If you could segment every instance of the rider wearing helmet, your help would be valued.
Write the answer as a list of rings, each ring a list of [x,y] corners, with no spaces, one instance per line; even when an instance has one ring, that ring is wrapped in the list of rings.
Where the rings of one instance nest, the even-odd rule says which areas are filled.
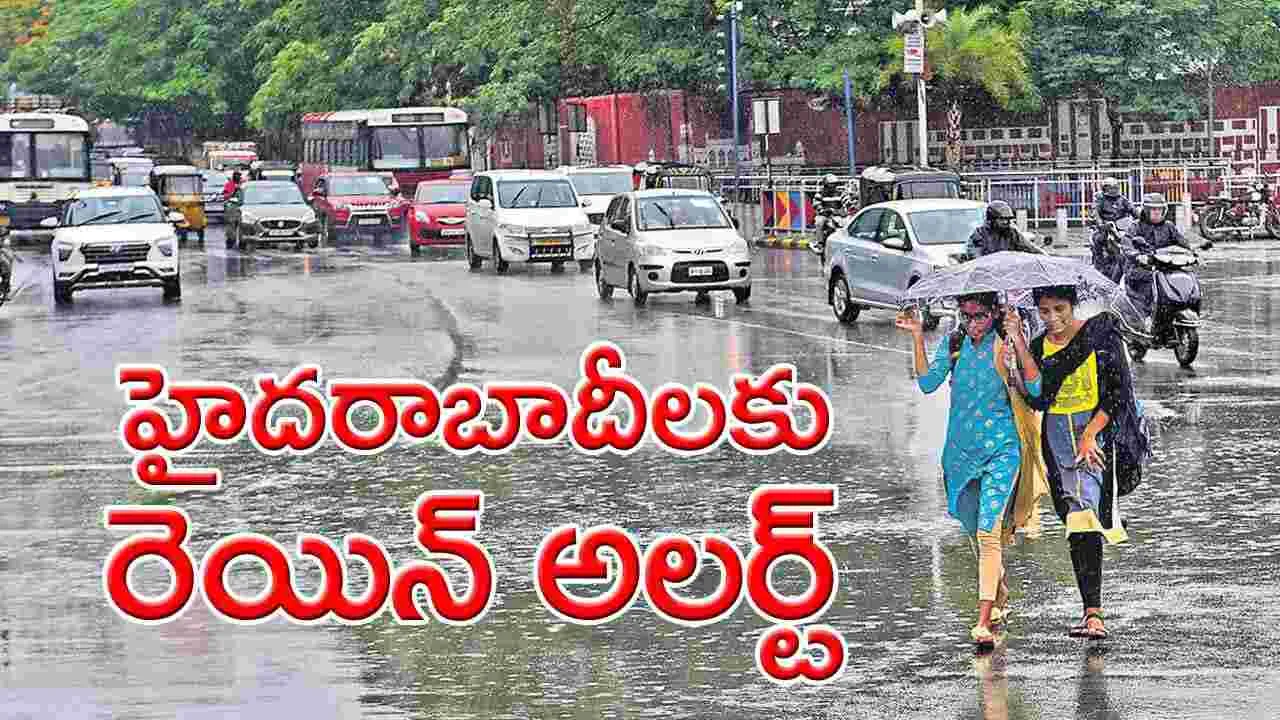
[[[1024,238],[1019,230],[1013,226],[1015,214],[1008,202],[997,200],[989,204],[986,211],[986,223],[974,230],[968,240],[964,254],[970,260],[985,255],[1003,251],[1017,251],[1039,253],[1041,251]]]
[[[1102,181],[1102,191],[1096,196],[1094,206],[1094,221],[1095,227],[1091,240],[1091,253],[1093,266],[1106,276],[1117,282],[1123,271],[1123,262],[1107,247],[1107,235],[1103,224],[1116,221],[1135,215],[1135,209],[1127,197],[1122,194],[1119,181],[1113,177],[1108,177]]]
[[[1126,249],[1125,254],[1130,264],[1125,276],[1126,290],[1131,300],[1149,321],[1154,300],[1152,296],[1152,273],[1144,266],[1148,263],[1151,255],[1164,248],[1176,245],[1191,250],[1189,242],[1172,222],[1167,221],[1167,201],[1162,193],[1147,193],[1143,198],[1138,222],[1131,226],[1125,239]]]
[[[837,176],[829,173],[822,178],[816,200],[815,209],[818,216],[818,237],[811,247],[819,253],[823,251],[827,237],[836,229],[835,219],[844,213],[844,197]]]

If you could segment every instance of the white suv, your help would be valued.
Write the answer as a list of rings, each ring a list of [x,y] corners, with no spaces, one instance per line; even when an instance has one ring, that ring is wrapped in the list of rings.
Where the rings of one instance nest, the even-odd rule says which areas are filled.
[[[467,203],[465,248],[467,261],[472,269],[478,269],[486,259],[492,262],[497,272],[506,273],[510,263],[551,263],[553,273],[562,271],[565,263],[576,260],[583,272],[591,270],[594,264],[596,228],[591,225],[584,209],[585,203],[565,176],[554,171],[524,170],[499,170],[478,173],[473,180]]]
[[[159,199],[148,187],[104,187],[83,191],[67,203],[61,218],[53,217],[43,219],[41,226],[55,231],[51,249],[53,282],[55,302],[60,305],[70,303],[74,292],[86,289],[133,287],[162,287],[165,299],[180,298],[179,249],[174,224],[183,221],[179,213],[166,213]]]

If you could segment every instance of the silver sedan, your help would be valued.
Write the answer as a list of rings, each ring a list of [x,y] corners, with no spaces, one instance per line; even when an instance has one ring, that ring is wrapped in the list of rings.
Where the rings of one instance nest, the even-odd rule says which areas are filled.
[[[739,303],[747,302],[751,291],[751,253],[747,241],[739,234],[736,224],[713,195],[705,191],[681,189],[651,189],[619,194],[610,202],[600,229],[596,251],[595,274],[598,292],[603,299],[611,298],[615,287],[625,287],[637,305],[644,305],[650,293],[696,292],[701,300],[711,291],[731,290]]]

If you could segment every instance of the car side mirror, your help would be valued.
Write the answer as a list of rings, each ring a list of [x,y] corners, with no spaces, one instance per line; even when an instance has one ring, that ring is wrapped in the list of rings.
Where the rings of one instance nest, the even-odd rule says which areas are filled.
[[[732,224],[736,229],[740,229],[741,225],[740,221],[735,215],[730,215],[730,217]]]
[[[185,219],[184,215],[178,212],[171,211],[166,216],[169,222],[176,224],[184,221]]]
[[[626,220],[622,219],[613,220],[611,227],[616,231],[625,234],[628,232],[628,224]]]
[[[1053,245],[1053,238],[1050,236],[1045,236],[1043,240],[1043,245],[1047,247]]]
[[[897,231],[886,235],[882,242],[883,246],[894,249],[903,250],[908,249],[908,242],[905,233],[901,231]]]
[[[39,222],[41,227],[50,229],[57,228],[60,223],[58,217],[47,217]]]

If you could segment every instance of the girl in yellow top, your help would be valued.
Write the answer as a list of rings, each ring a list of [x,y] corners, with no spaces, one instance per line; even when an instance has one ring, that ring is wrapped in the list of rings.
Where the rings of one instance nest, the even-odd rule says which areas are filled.
[[[1086,321],[1075,318],[1077,295],[1075,287],[1036,288],[1034,298],[1047,330],[1032,341],[1030,351],[1042,374],[1040,393],[1025,396],[1029,405],[1044,412],[1042,424],[1043,453],[1050,492],[1057,513],[1066,526],[1076,579],[1084,607],[1084,619],[1070,630],[1071,636],[1098,638],[1106,637],[1101,605],[1101,572],[1103,541],[1121,543],[1128,539],[1123,526],[1115,520],[1114,446],[1117,438],[1115,418],[1119,417],[1133,391],[1126,354],[1111,317],[1103,313]]]

